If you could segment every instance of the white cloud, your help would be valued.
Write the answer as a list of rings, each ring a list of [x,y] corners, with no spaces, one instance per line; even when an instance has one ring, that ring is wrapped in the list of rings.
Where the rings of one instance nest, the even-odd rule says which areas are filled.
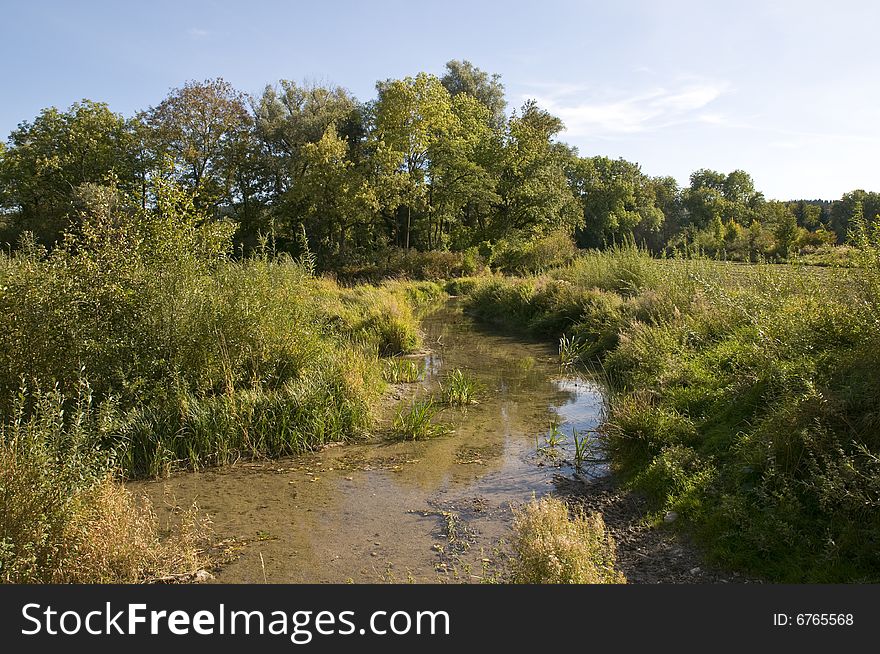
[[[202,39],[208,36],[210,33],[209,31],[202,28],[192,27],[187,30],[187,34],[194,39]]]
[[[535,84],[531,85],[537,92],[535,98],[541,106],[562,119],[566,126],[566,132],[569,137],[586,136],[596,138],[607,138],[622,135],[655,130],[685,122],[721,122],[725,119],[720,114],[698,113],[728,91],[729,84],[721,82],[691,82],[671,88],[658,87],[634,94],[619,94],[609,97],[599,97],[583,87],[568,85]]]

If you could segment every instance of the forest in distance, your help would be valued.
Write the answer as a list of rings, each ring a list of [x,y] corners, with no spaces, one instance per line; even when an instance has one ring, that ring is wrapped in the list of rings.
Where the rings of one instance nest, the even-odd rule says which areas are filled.
[[[159,524],[154,507],[128,484],[248,461],[300,456],[339,442],[415,442],[457,437],[445,422],[452,411],[482,403],[487,390],[468,370],[451,370],[419,400],[388,402],[426,379],[417,357],[430,348],[420,323],[453,295],[467,316],[492,330],[554,345],[560,367],[602,381],[605,405],[599,432],[618,491],[642,498],[648,507],[640,527],[689,539],[711,565],[769,582],[878,582],[880,576],[880,193],[856,189],[835,200],[767,200],[746,171],[696,170],[682,189],[672,177],[649,177],[633,161],[583,155],[560,140],[564,123],[532,101],[509,111],[501,77],[454,59],[441,77],[427,74],[376,83],[376,98],[362,103],[341,87],[283,80],[251,98],[221,79],[185,83],[154,106],[126,119],[101,102],[84,100],[64,110],[49,108],[19,126],[0,147],[0,413],[0,581],[11,583],[197,582],[225,561],[199,507],[175,507],[170,525]],[[616,527],[576,495],[542,497],[513,510],[509,547],[482,580],[522,583],[623,583],[629,570],[617,558]],[[573,432],[574,457],[583,458],[581,435]],[[559,437],[552,425],[543,451]]]
[[[341,87],[283,80],[250,97],[221,79],[191,82],[173,90],[160,102],[126,119],[99,101],[83,100],[66,109],[47,108],[12,132],[0,152],[0,238],[13,245],[23,231],[33,232],[40,243],[52,244],[76,217],[84,185],[106,183],[110,177],[126,195],[148,202],[148,180],[160,172],[192,193],[195,205],[213,218],[236,224],[235,243],[246,250],[255,248],[260,234],[274,234],[278,248],[295,252],[301,228],[322,269],[368,266],[389,249],[440,250],[491,259],[508,245],[553,233],[570,234],[581,249],[632,241],[654,252],[697,251],[709,256],[739,261],[784,260],[800,254],[823,262],[846,253],[832,247],[846,242],[853,215],[875,216],[880,209],[880,194],[856,189],[835,200],[766,201],[747,171],[696,170],[682,189],[673,178],[645,176],[636,162],[582,155],[558,139],[564,123],[531,101],[508,113],[501,76],[484,72],[467,61],[452,60],[441,78],[423,72],[413,77],[377,82],[377,97],[361,102]]]

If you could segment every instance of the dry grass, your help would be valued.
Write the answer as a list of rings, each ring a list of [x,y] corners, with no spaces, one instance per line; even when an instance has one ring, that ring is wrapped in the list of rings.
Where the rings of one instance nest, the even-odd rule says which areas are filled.
[[[533,501],[514,511],[514,534],[512,543],[516,555],[512,562],[512,579],[515,583],[532,584],[595,584],[626,583],[625,576],[615,567],[616,553],[614,541],[607,531],[601,513],[587,514],[577,511],[571,517],[568,506],[562,501],[551,497],[546,497]]]
[[[185,512],[178,524],[170,534],[160,535],[152,505],[146,497],[139,497],[108,477],[93,489],[88,506],[70,522],[67,548],[76,551],[76,558],[67,560],[56,581],[82,583],[126,583],[188,581],[209,564],[202,548],[210,525],[195,505]]]
[[[208,560],[202,549],[209,525],[195,507],[185,512],[179,526],[167,534],[160,534],[156,517],[148,499],[138,497],[109,476],[69,498],[60,498],[50,514],[32,518],[26,512],[5,510],[0,531],[4,535],[0,557],[0,583],[148,583],[194,580],[199,571],[208,566]],[[2,483],[9,502],[27,506],[27,498],[9,497],[8,469],[4,469]],[[18,525],[5,521],[18,518]],[[15,540],[5,538],[15,533]]]
[[[85,390],[76,403],[66,405],[58,391],[33,393],[28,400],[35,404],[34,413],[26,420],[21,412],[28,399],[23,391],[16,420],[0,425],[0,583],[134,583],[156,581],[188,580],[208,563],[200,548],[207,534],[207,521],[199,517],[196,506],[182,514],[178,527],[165,534],[161,533],[149,500],[137,496],[115,479],[113,462],[98,446],[112,414],[91,403]]]

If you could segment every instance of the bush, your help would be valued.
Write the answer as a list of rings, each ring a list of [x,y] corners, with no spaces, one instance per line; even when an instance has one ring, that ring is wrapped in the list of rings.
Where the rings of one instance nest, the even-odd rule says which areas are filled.
[[[611,393],[606,435],[616,470],[632,485],[650,496],[658,510],[674,509],[720,562],[783,582],[880,580],[880,567],[874,554],[880,542],[880,498],[877,494],[880,453],[880,387],[876,376],[880,338],[880,227],[863,225],[854,238],[859,268],[836,269],[832,275],[819,268],[761,264],[747,265],[708,261],[653,259],[632,248],[586,253],[566,267],[522,279],[486,279],[469,293],[467,309],[481,319],[560,340],[566,361],[597,359]]]
[[[440,285],[430,282],[399,282],[350,288],[312,277],[310,257],[297,261],[262,250],[239,261],[229,258],[229,231],[204,219],[176,189],[160,186],[158,208],[149,210],[129,206],[113,189],[95,189],[81,228],[50,254],[29,243],[13,255],[0,255],[0,414],[9,416],[11,397],[23,378],[44,387],[58,384],[60,392],[68,397],[85,374],[98,398],[115,398],[126,425],[103,445],[119,449],[119,463],[128,476],[164,474],[173,469],[227,463],[242,457],[283,455],[304,451],[361,431],[371,422],[371,407],[382,387],[378,356],[414,351],[421,343],[416,314],[444,295]]]
[[[385,279],[436,280],[470,276],[481,272],[486,268],[483,260],[475,249],[460,251],[433,250],[423,251],[412,248],[388,248],[367,254],[359,261],[349,262],[331,269],[339,278],[348,282],[364,282],[377,283]]]
[[[533,274],[543,272],[555,267],[566,265],[574,259],[577,253],[577,247],[570,235],[563,233],[553,233],[543,237],[530,239],[515,239],[503,240],[497,243],[492,247],[489,262],[491,267],[495,270],[510,274]]]

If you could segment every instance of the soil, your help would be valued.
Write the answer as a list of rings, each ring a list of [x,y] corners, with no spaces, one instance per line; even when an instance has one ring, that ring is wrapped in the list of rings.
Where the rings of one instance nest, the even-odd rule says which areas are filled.
[[[757,583],[756,579],[721,569],[707,562],[697,546],[689,539],[676,532],[671,526],[657,525],[650,514],[645,498],[618,485],[614,477],[610,475],[589,480],[577,475],[573,477],[557,477],[555,481],[558,495],[587,512],[600,512],[616,543],[618,566],[627,578],[628,583],[644,584],[665,583]]]

